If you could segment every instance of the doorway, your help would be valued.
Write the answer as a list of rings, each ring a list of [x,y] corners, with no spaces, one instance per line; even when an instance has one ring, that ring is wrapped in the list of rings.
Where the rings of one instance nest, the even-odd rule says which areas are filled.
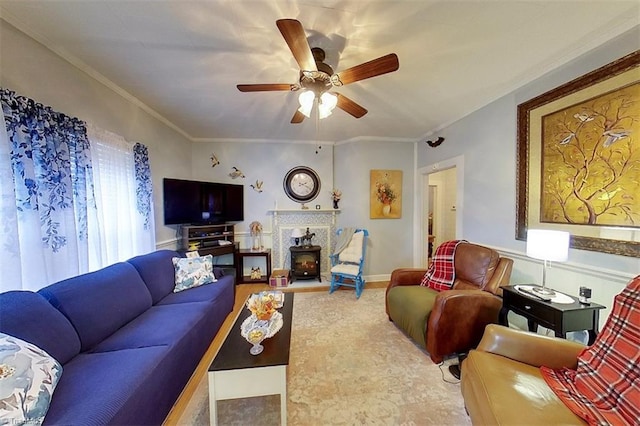
[[[435,239],[434,216],[434,207],[436,204],[438,187],[429,183],[428,188],[427,222],[427,265],[431,264],[434,248]]]
[[[427,223],[431,222],[431,231],[427,237],[428,244],[427,251],[430,244],[434,249],[444,242],[456,239],[456,200],[457,196],[456,185],[456,166],[448,169],[429,174],[428,177],[428,198]],[[432,193],[434,194],[433,200]]]
[[[418,267],[427,267],[430,256],[434,253],[437,246],[445,241],[462,238],[462,222],[463,206],[462,202],[464,166],[463,156],[459,156],[448,160],[419,169],[417,173],[421,176],[419,193],[421,210],[419,214],[419,229],[417,235],[421,235],[420,244],[416,244],[416,250],[414,257],[414,264]]]

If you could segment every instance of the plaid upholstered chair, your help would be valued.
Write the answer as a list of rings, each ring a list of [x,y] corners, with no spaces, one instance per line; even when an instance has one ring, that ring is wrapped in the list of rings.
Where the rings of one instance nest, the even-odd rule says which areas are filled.
[[[427,271],[423,269],[407,268],[393,270],[386,292],[386,312],[389,318],[413,340],[428,351],[432,360],[437,363],[441,362],[446,356],[465,353],[476,346],[480,340],[487,324],[498,322],[498,315],[502,304],[500,287],[509,283],[513,263],[511,259],[503,258],[493,249],[463,241],[456,243],[455,252],[450,253],[453,271],[451,289],[442,290],[444,279],[448,274],[433,269],[436,285],[432,288],[421,284]],[[448,242],[437,248],[432,265],[436,266],[440,263],[443,245],[450,251],[453,242]]]

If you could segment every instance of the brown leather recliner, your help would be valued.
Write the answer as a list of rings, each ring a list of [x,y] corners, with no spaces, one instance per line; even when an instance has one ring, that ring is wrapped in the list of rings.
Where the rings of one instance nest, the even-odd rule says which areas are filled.
[[[455,272],[455,281],[452,289],[439,292],[419,285],[426,271],[425,269],[409,268],[396,269],[392,272],[385,299],[386,313],[393,322],[419,344],[425,347],[434,362],[439,363],[448,355],[464,353],[477,346],[487,324],[498,322],[498,316],[502,303],[500,287],[509,283],[513,263],[512,259],[500,257],[497,251],[490,248],[470,243],[464,242],[457,246],[454,258]]]
[[[483,338],[475,350],[471,350],[462,364],[462,374],[461,389],[467,411],[473,425],[512,425],[516,424],[539,425],[586,425],[585,421],[576,416],[555,394],[542,377],[539,369],[542,365],[555,369],[568,368],[576,370],[578,354],[584,349],[584,345],[560,338],[545,336],[497,325],[491,325],[486,328]]]

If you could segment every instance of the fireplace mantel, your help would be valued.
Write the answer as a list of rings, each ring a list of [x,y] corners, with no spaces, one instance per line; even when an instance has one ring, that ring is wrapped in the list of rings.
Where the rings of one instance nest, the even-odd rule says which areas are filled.
[[[341,211],[338,209],[274,209],[267,211],[272,214],[275,222],[277,223],[278,217],[283,215],[300,214],[306,215],[307,214],[325,214],[330,213],[332,217],[332,224],[336,225],[335,224],[335,220],[336,214]]]

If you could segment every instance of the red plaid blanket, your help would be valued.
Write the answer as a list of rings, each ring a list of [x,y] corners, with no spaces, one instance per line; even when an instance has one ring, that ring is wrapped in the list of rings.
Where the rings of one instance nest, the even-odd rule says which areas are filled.
[[[447,290],[452,288],[455,278],[455,274],[454,257],[457,246],[466,240],[451,240],[443,243],[437,247],[431,263],[422,280],[420,285],[428,287],[438,291]]]
[[[633,279],[623,291],[615,297],[614,305],[604,327],[592,345],[584,349],[579,355],[577,370],[565,369],[554,370],[541,366],[541,373],[547,383],[568,408],[591,425],[636,425],[640,416],[640,275]]]

